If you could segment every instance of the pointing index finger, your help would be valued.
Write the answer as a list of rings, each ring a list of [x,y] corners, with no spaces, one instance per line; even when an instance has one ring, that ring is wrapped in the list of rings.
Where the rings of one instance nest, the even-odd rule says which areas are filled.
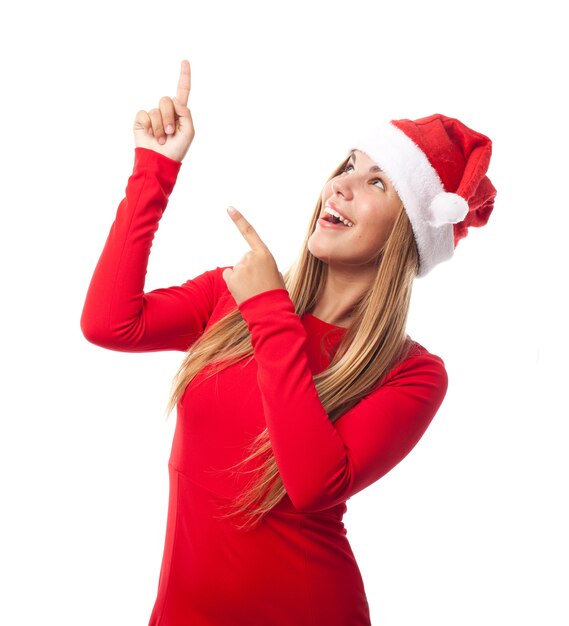
[[[235,207],[228,207],[228,211],[237,227],[252,249],[266,249],[266,246],[253,227]]]
[[[191,74],[189,61],[184,59],[181,63],[180,75],[177,87],[177,91],[176,96],[179,101],[185,106],[187,105],[191,86]]]

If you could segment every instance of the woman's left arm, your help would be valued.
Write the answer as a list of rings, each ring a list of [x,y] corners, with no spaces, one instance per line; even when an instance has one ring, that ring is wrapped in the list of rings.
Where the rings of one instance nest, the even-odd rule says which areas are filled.
[[[319,398],[306,352],[306,332],[286,289],[278,288],[261,292],[241,302],[239,308],[251,334],[266,422],[279,473],[291,501],[297,510],[305,512],[323,510],[344,501],[379,479],[402,460],[416,445],[440,407],[447,390],[448,380],[443,361],[438,356],[429,354],[408,358],[389,373],[383,385],[363,399],[332,424]]]

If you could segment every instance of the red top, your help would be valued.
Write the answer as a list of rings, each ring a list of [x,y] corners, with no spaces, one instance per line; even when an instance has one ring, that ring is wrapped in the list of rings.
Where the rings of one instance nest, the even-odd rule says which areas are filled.
[[[345,329],[328,323],[308,313],[299,318],[285,289],[274,289],[255,295],[238,306],[251,334],[255,358],[242,361],[205,380],[201,372],[189,385],[177,408],[177,421],[169,464],[170,492],[164,554],[156,600],[149,626],[323,626],[365,626],[371,623],[362,579],[342,522],[346,500],[383,476],[410,452],[427,428],[447,393],[447,376],[443,361],[415,342],[412,354],[389,373],[385,383],[332,424],[319,399],[312,376],[326,368]],[[152,241],[182,164],[150,150],[136,147],[134,168],[89,288],[80,324],[86,339],[102,347],[123,351],[186,350],[210,325],[237,306],[222,277],[223,266],[207,271],[182,285],[144,293],[145,274]],[[267,426],[271,444],[287,495],[253,530],[239,531],[230,520],[220,521],[217,505],[230,502],[245,485],[247,477],[220,471],[243,459],[246,445]]]

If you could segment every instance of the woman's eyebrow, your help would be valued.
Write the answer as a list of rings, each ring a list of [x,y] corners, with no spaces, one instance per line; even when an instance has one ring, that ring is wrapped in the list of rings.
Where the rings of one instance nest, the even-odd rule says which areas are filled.
[[[369,172],[383,172],[383,170],[376,165],[370,167]],[[355,152],[352,152],[350,156],[350,159],[353,159],[354,164],[356,161],[356,157]]]

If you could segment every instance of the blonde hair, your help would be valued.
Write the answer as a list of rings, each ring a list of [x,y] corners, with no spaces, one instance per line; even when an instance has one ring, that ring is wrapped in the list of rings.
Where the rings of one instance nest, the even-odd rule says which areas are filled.
[[[386,374],[409,353],[411,346],[405,333],[414,277],[418,274],[419,257],[411,225],[402,205],[392,230],[383,247],[378,253],[378,270],[372,285],[353,308],[350,325],[341,339],[328,368],[313,377],[319,398],[332,423],[380,385]],[[253,358],[253,350],[247,325],[237,308],[213,324],[190,348],[172,383],[172,393],[166,410],[169,415],[182,396],[187,384],[208,364],[207,377],[245,358]],[[233,470],[258,458],[257,468],[246,472],[254,475],[230,507],[230,512],[220,518],[245,516],[245,523],[236,526],[241,529],[254,527],[286,494],[272,450],[267,427],[251,441],[244,459],[226,470]],[[307,244],[322,210],[322,202],[318,199],[299,257],[283,276],[287,290],[299,316],[311,311],[318,301],[326,278],[328,266],[309,252]],[[342,172],[347,163],[348,158],[331,174],[330,179]]]

